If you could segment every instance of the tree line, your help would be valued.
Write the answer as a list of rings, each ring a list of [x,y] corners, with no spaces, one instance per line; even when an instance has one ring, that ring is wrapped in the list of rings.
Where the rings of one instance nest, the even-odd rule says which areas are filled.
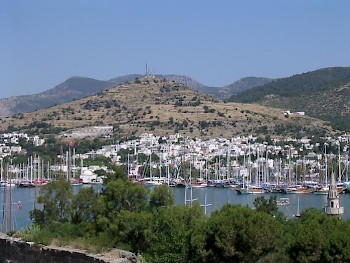
[[[155,187],[151,193],[144,187],[129,180],[121,168],[115,168],[113,173],[107,176],[102,192],[98,193],[91,188],[83,188],[75,195],[70,184],[63,178],[43,186],[38,201],[41,206],[31,211],[33,225],[18,234],[27,240],[45,244],[74,244],[80,248],[107,250],[113,248],[125,249],[137,253],[146,262],[350,262],[350,222],[333,217],[328,217],[321,211],[314,209],[303,211],[299,219],[287,220],[282,213],[277,210],[276,196],[271,196],[268,200],[261,196],[254,200],[255,210],[245,206],[228,204],[206,216],[199,202],[189,206],[175,204],[175,199],[170,189],[164,185]]]

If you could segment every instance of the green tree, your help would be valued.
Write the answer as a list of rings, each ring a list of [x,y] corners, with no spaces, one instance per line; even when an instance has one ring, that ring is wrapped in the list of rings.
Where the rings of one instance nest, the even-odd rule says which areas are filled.
[[[196,231],[200,228],[197,226],[202,224],[206,219],[202,209],[197,202],[192,207],[182,206],[174,206],[164,209],[154,210],[152,219],[151,236],[149,245],[145,252],[147,262],[195,262],[191,259],[195,258],[194,247],[192,240]]]
[[[262,196],[256,197],[253,203],[257,211],[265,212],[266,213],[270,215],[274,216],[277,214],[278,210],[276,197],[275,195],[271,195],[269,199],[266,199]]]
[[[105,175],[108,177],[104,180],[104,184],[106,185],[110,182],[117,180],[117,179],[126,180],[128,179],[128,175],[125,172],[122,166],[118,166],[110,164],[108,167],[108,168],[112,170],[112,173],[105,173],[99,172],[99,175]]]
[[[283,251],[283,239],[280,237],[283,236],[283,229],[281,223],[274,218],[262,212],[255,211],[248,207],[235,206],[231,205],[225,205],[221,210],[213,213],[210,218],[205,242],[200,250],[202,255],[202,262],[282,262],[286,261]]]
[[[134,152],[134,150],[132,149],[121,149],[118,151],[118,155],[121,157],[120,160],[123,163],[127,163],[128,159],[128,155],[133,154]]]
[[[69,182],[63,178],[59,178],[61,179],[48,183],[47,185],[43,186],[40,192],[40,196],[38,197],[37,202],[42,205],[42,210],[37,209],[31,210],[31,217],[36,224],[43,225],[49,224],[55,222],[67,222],[70,220],[71,212],[71,205],[73,194],[71,186]]]
[[[150,200],[150,208],[152,209],[162,207],[169,207],[175,204],[175,198],[170,189],[167,185],[159,185],[154,188],[154,190],[151,195]]]
[[[148,203],[148,190],[144,187],[136,184],[129,180],[116,179],[108,181],[105,188],[98,198],[96,205],[97,213],[98,211],[96,223],[98,229],[105,229],[110,227],[114,225],[119,213],[123,210],[125,210],[137,212],[146,210]]]
[[[292,238],[287,251],[290,258],[293,262],[350,262],[350,238],[348,234],[350,230],[349,222],[340,220],[336,217],[330,217],[326,215],[321,211],[314,208],[305,210],[301,215],[301,219],[295,220],[293,227],[289,228],[290,235]]]
[[[150,240],[152,232],[151,226],[152,222],[152,214],[146,211],[137,212],[122,210],[118,216],[115,224],[115,228],[111,228],[111,235],[115,240],[117,246],[125,249],[130,250],[137,253],[140,253],[144,251],[148,248],[150,244]]]
[[[83,188],[73,197],[72,206],[72,223],[79,224],[77,223],[87,222],[91,222],[95,219],[96,215],[96,208],[97,194],[93,188],[91,187],[87,187],[89,188]]]

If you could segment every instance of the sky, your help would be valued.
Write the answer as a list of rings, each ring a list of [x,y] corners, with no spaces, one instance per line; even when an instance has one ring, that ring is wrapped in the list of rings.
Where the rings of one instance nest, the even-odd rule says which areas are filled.
[[[350,66],[350,0],[295,0],[291,1],[253,0],[131,0],[125,1],[109,0],[58,0],[54,1],[30,0],[0,0],[0,98],[37,93],[50,89],[73,76],[79,76],[105,80],[129,74],[144,74],[146,61],[152,74],[177,74],[186,75],[205,85],[218,87],[230,84],[243,77],[253,76],[258,77],[281,78],[326,67],[341,66]]]

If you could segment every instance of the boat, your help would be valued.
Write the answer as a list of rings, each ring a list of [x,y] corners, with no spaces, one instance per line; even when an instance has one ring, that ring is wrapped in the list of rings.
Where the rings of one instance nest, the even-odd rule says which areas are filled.
[[[145,181],[144,184],[146,186],[157,186],[163,184],[161,182],[153,180],[148,180],[150,181]]]
[[[324,186],[319,188],[318,188],[312,193],[319,195],[327,195],[329,190],[329,186]]]
[[[26,181],[21,181],[17,186],[17,187],[24,188],[31,188],[36,186],[30,181],[24,180]]]
[[[246,186],[238,188],[233,188],[236,190],[237,194],[262,194],[266,192],[261,186],[251,185],[246,185]]]
[[[290,203],[290,202],[289,198],[281,198],[275,202],[277,202],[277,205],[282,206],[291,204]]]
[[[197,180],[192,180],[191,184],[193,188],[203,188],[207,187],[207,184],[204,179],[200,178],[195,179]]]
[[[305,187],[307,186],[297,185],[291,185],[293,186],[289,186],[283,189],[283,193],[288,194],[306,194],[311,193],[315,190],[313,188]]]
[[[180,178],[176,179],[174,179],[173,182],[175,185],[175,187],[183,188],[187,187],[187,185],[184,179]]]
[[[78,186],[83,185],[83,179],[79,178],[72,178],[70,181],[71,186]]]

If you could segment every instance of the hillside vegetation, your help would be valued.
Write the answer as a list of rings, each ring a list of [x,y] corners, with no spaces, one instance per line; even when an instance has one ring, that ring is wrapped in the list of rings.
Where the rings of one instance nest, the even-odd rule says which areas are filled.
[[[350,67],[327,68],[318,70],[311,72],[295,75],[291,77],[275,80],[263,86],[254,88],[231,97],[230,101],[248,103],[258,103],[265,106],[282,108],[287,110],[298,111],[303,111],[306,115],[324,120],[330,122],[333,128],[343,130],[350,130]]]
[[[139,79],[98,93],[88,97],[30,113],[18,114],[10,118],[3,119],[0,125],[0,130],[20,130],[38,133],[55,133],[59,131],[88,126],[107,125],[114,126],[115,133],[122,136],[138,135],[145,132],[153,133],[159,135],[164,135],[177,133],[204,138],[221,137],[231,138],[233,136],[250,134],[255,135],[295,135],[300,136],[314,134],[327,134],[333,132],[326,123],[312,118],[296,115],[285,117],[281,109],[271,108],[255,104],[225,103],[211,96],[194,91],[181,84],[164,79],[148,77],[143,79]]]

